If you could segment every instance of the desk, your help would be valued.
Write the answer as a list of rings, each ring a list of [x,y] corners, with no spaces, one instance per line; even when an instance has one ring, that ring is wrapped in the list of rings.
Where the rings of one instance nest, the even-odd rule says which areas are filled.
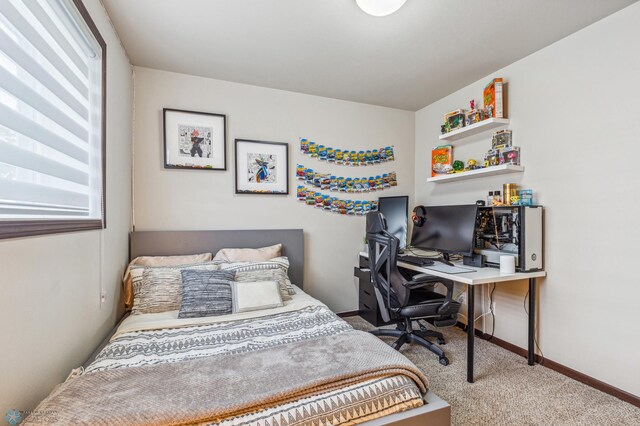
[[[475,287],[482,284],[514,282],[525,279],[529,280],[528,356],[528,365],[534,365],[535,359],[535,343],[534,338],[535,334],[536,292],[536,278],[546,276],[546,271],[520,272],[513,274],[501,274],[498,268],[478,268],[464,265],[454,262],[456,266],[474,269],[474,272],[454,274],[432,270],[425,267],[398,261],[396,266],[406,269],[435,276],[466,285],[468,310],[467,315],[468,324],[467,329],[467,381],[473,384],[474,350],[475,331],[474,322]],[[368,253],[360,252],[361,257],[368,259]]]

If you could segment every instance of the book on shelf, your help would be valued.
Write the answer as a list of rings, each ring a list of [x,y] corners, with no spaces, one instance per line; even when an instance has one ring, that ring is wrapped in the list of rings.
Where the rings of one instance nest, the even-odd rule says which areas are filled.
[[[495,78],[484,87],[483,97],[484,107],[489,113],[489,118],[505,118],[504,103],[504,97],[503,78]]]
[[[442,145],[436,147],[432,149],[431,170],[431,176],[434,177],[438,175],[445,174],[452,169],[453,156],[452,149],[452,145]]]

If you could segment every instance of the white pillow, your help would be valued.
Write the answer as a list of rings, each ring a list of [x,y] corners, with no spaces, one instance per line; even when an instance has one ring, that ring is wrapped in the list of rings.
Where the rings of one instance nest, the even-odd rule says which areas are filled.
[[[266,309],[270,309],[283,306],[283,302],[280,293],[279,284],[275,281],[241,282],[232,282],[232,289],[233,313],[245,312]]]
[[[263,261],[273,259],[281,256],[282,244],[276,244],[276,245],[254,249],[250,248],[224,248],[218,251],[213,260],[229,262]]]

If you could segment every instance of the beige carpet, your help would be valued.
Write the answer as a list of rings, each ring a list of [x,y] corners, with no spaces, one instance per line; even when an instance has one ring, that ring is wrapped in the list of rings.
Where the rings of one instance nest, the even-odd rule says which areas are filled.
[[[458,328],[437,329],[445,335],[447,343],[442,346],[451,363],[446,367],[439,364],[437,356],[426,349],[415,345],[405,345],[400,351],[424,371],[430,382],[430,390],[452,405],[452,425],[459,425],[610,425],[640,425],[640,409],[542,366],[527,366],[527,360],[496,345],[479,339],[475,340],[475,383],[466,383],[466,334]],[[358,330],[369,330],[375,328],[360,317],[350,317],[344,319]],[[394,338],[384,338],[390,343]]]

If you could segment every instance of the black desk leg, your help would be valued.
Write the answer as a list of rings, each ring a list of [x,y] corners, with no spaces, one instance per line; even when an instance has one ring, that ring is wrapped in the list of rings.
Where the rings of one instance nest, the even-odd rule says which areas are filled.
[[[528,324],[528,365],[534,365],[535,361],[535,321],[536,307],[535,303],[536,297],[536,278],[529,278],[529,298],[528,309],[529,313]]]
[[[475,322],[474,320],[475,316],[474,312],[475,296],[474,298],[475,289],[473,285],[467,285],[467,305],[468,303],[467,324],[467,381],[472,384],[474,380],[473,368],[474,364],[474,348],[475,326]]]

